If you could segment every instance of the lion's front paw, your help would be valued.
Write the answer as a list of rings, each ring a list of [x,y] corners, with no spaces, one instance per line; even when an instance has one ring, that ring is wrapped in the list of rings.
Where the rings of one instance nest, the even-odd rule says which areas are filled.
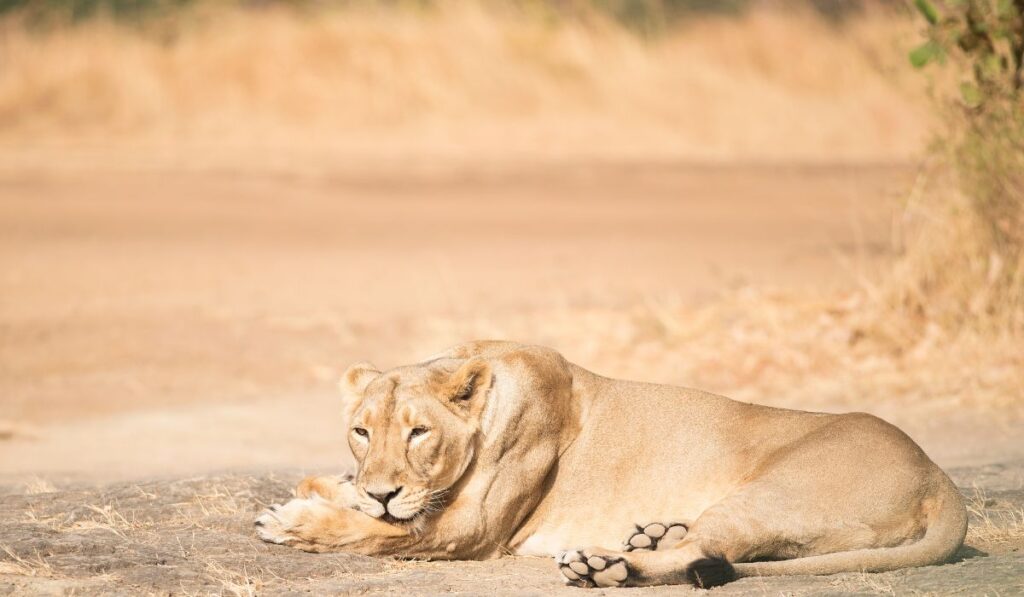
[[[285,509],[284,505],[274,504],[259,514],[254,521],[257,534],[262,540],[272,543],[285,545],[299,539],[290,533],[294,525],[296,516],[293,508]],[[304,499],[291,500],[287,505],[291,506],[301,501],[309,501]]]
[[[565,580],[566,584],[582,587],[623,587],[629,575],[629,568],[623,557],[607,551],[596,548],[563,552],[556,557],[556,561]]]
[[[646,525],[635,525],[635,531],[626,540],[624,544],[624,551],[656,551],[659,545],[663,544],[668,547],[676,544],[684,538],[689,528],[685,523],[650,523]]]
[[[288,545],[307,550],[313,549],[313,543],[311,534],[315,532],[316,521],[325,519],[330,514],[328,504],[322,498],[314,496],[310,498],[300,498],[292,500],[283,505],[272,505],[257,516],[254,523],[257,528],[257,534],[263,541],[283,545]]]

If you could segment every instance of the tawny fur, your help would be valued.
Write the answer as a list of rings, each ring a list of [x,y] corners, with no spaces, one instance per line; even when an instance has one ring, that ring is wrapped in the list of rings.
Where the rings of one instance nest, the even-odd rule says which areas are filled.
[[[341,380],[350,422],[348,441],[360,467],[354,480],[325,476],[302,481],[296,500],[263,513],[257,520],[261,538],[310,551],[338,551],[432,559],[484,559],[506,554],[555,555],[566,581],[581,586],[630,586],[679,583],[718,584],[736,576],[880,571],[945,562],[960,548],[968,521],[961,497],[947,476],[899,429],[875,417],[861,413],[838,415],[785,410],[742,403],[696,390],[603,378],[572,364],[552,349],[506,342],[481,341],[460,345],[426,362],[382,372],[365,363],[350,367]],[[645,545],[659,540],[636,536],[643,527],[682,530],[647,550],[622,545],[630,538]],[[369,494],[394,496],[384,504]]]

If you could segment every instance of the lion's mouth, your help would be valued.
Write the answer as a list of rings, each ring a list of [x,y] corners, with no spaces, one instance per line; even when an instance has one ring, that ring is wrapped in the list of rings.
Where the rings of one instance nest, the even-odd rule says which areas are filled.
[[[356,507],[368,515],[387,523],[395,525],[411,525],[420,524],[422,520],[430,515],[438,512],[443,508],[446,501],[447,491],[436,491],[420,490],[408,495],[398,495],[395,499],[383,504],[375,500],[360,500]]]
[[[421,509],[409,516],[399,518],[387,511],[379,517],[379,519],[390,524],[399,525],[406,525],[414,523],[425,514],[425,509]]]

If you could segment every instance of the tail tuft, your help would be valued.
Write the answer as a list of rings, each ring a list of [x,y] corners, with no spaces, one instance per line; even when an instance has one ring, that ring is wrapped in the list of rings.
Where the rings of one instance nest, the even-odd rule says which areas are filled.
[[[687,568],[685,575],[688,582],[699,588],[710,588],[725,584],[735,579],[736,575],[734,568],[728,561],[720,557],[706,557],[692,562]]]

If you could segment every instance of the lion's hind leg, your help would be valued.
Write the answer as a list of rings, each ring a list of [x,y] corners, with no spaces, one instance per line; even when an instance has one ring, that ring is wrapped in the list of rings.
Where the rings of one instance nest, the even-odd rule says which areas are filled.
[[[595,548],[567,551],[556,557],[556,561],[567,584],[582,587],[616,587],[685,584],[706,588],[718,586],[734,579],[733,567],[723,558],[706,556],[695,542],[685,543],[678,548],[653,551],[616,552]]]

